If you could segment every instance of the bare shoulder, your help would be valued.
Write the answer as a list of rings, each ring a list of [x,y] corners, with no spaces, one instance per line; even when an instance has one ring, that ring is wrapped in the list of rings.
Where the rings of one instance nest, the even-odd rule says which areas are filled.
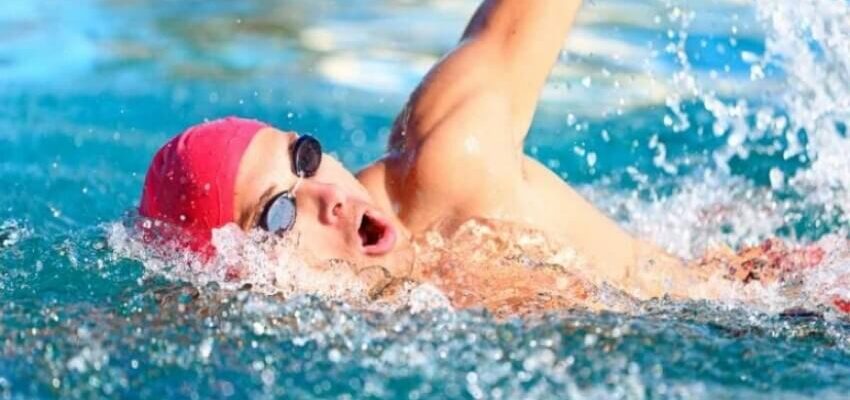
[[[509,105],[499,93],[480,91],[455,104],[454,112],[446,113],[438,122],[427,124],[428,132],[419,132],[423,127],[412,124],[407,127],[408,133],[419,137],[415,145],[402,147],[387,165],[396,171],[408,190],[415,190],[426,198],[437,198],[445,205],[461,209],[484,211],[488,203],[492,202],[495,193],[515,190],[521,182],[522,172],[522,151],[513,144],[507,131],[511,129],[512,119],[509,112]],[[428,114],[427,110],[420,109],[419,113]],[[434,104],[438,109],[443,107],[438,104]]]
[[[392,210],[414,230],[425,227],[441,219],[488,215],[492,209],[502,207],[506,196],[515,196],[522,182],[522,152],[514,146],[504,131],[509,129],[511,117],[505,111],[508,106],[499,95],[481,92],[454,105],[457,112],[449,113],[435,123],[427,123],[428,133],[419,132],[426,127],[415,123],[396,123],[393,134],[402,140],[409,135],[414,139],[408,142],[391,145],[387,155],[361,171],[357,176],[381,207]],[[443,106],[438,102],[432,105],[440,110]],[[420,109],[420,113],[428,114],[427,110]]]
[[[417,144],[405,150],[406,154],[415,158],[409,166],[418,169],[417,173],[426,185],[439,185],[449,179],[488,178],[480,175],[490,170],[494,172],[503,169],[517,171],[521,164],[521,149],[514,146],[505,131],[509,130],[512,120],[508,112],[509,106],[500,94],[488,92],[478,92],[455,105],[455,112],[446,114],[436,123],[428,126],[429,132],[416,132],[421,128],[414,125],[407,127],[420,138]],[[428,110],[421,110],[422,114],[428,114]],[[444,176],[450,173],[452,177]]]
[[[375,204],[382,209],[388,211],[395,211],[394,202],[392,196],[395,180],[393,176],[387,174],[386,160],[380,159],[358,172],[356,177],[361,184],[366,188]]]

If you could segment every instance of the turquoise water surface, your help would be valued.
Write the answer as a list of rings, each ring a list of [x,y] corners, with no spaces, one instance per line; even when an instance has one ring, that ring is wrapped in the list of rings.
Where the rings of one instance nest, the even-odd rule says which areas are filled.
[[[314,134],[352,170],[381,155],[392,119],[427,68],[456,41],[476,1],[310,1],[284,0],[151,2],[123,0],[5,0],[0,13],[0,398],[475,398],[845,398],[850,391],[850,322],[831,308],[831,295],[850,295],[850,275],[844,207],[850,203],[850,143],[845,139],[850,107],[850,7],[846,1],[587,1],[544,96],[526,148],[631,230],[684,257],[696,257],[713,245],[744,246],[775,235],[794,243],[823,243],[831,249],[828,267],[808,275],[793,294],[776,287],[759,294],[763,301],[674,302],[661,300],[637,305],[628,314],[567,310],[540,318],[499,321],[482,311],[452,311],[440,307],[379,312],[356,310],[348,304],[306,294],[287,298],[180,279],[135,256],[121,232],[136,206],[148,161],[165,140],[193,123],[233,114],[262,119],[284,129]]]

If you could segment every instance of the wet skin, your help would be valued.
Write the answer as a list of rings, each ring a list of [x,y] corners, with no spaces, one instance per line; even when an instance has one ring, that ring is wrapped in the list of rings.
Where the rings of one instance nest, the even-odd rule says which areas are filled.
[[[473,17],[458,46],[433,67],[413,94],[394,124],[386,156],[354,175],[326,154],[316,176],[302,181],[296,191],[298,217],[294,228],[303,254],[315,261],[342,259],[358,265],[382,264],[399,274],[410,274],[410,240],[439,224],[450,229],[474,218],[520,224],[545,233],[554,242],[575,249],[583,261],[583,273],[588,280],[614,284],[641,298],[667,294],[685,297],[689,286],[701,279],[675,258],[652,246],[631,236],[580,196],[557,175],[523,153],[523,143],[532,120],[540,92],[555,61],[581,2],[574,0],[536,0],[532,2],[504,0],[485,0]],[[236,185],[235,215],[243,229],[252,229],[267,197],[295,187],[297,179],[291,170],[288,148],[297,135],[268,128],[256,136],[242,160]],[[536,279],[518,272],[515,279]]]

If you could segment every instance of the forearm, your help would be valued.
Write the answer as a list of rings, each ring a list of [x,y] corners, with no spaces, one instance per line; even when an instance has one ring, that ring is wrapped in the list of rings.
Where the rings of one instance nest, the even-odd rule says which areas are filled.
[[[486,0],[478,8],[464,31],[462,40],[474,38],[480,35],[490,35],[495,37],[505,50],[512,53],[524,51],[529,54],[544,55],[550,66],[554,62],[566,36],[573,23],[576,14],[581,4],[581,0]]]
[[[632,294],[640,298],[656,298],[666,296],[679,299],[692,298],[691,290],[709,279],[710,275],[703,270],[692,268],[683,261],[652,244],[644,241],[635,240],[635,261],[634,266],[628,270],[627,285],[640,292]]]
[[[496,53],[497,63],[506,70],[506,81],[510,83],[510,89],[516,100],[514,108],[519,115],[517,119],[530,121],[540,92],[550,71],[557,59],[567,34],[581,5],[581,0],[487,0],[482,3],[472,18],[463,35],[463,40],[481,40],[492,44]]]
[[[644,287],[663,289],[661,293],[681,298],[711,298],[710,292],[718,292],[710,287],[702,284],[707,283],[714,278],[715,283],[728,282],[737,282],[745,285],[753,283],[766,284],[784,280],[803,270],[817,265],[823,257],[823,250],[816,246],[797,248],[790,248],[780,241],[774,239],[765,241],[757,246],[747,247],[737,252],[727,247],[716,248],[707,252],[699,259],[691,262],[686,265],[673,257],[657,252],[650,251],[643,261],[638,263],[642,273],[634,274],[641,277],[637,281],[642,282]]]

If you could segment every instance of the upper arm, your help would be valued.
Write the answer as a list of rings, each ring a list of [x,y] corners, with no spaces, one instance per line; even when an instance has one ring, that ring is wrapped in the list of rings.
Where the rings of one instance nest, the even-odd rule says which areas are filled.
[[[581,4],[581,0],[489,0],[484,2],[476,12],[463,35],[463,41],[477,41],[487,44],[486,60],[500,67],[500,74],[511,96],[512,107],[516,118],[530,123],[541,90],[550,71],[557,59],[566,37]]]
[[[523,140],[531,123],[539,94],[554,63],[580,4],[580,0],[488,0],[483,2],[469,23],[459,44],[433,67],[413,94],[403,112],[397,119],[390,145],[393,150],[404,150],[406,146],[415,145],[437,131],[436,128],[448,119],[457,118],[466,119],[478,117],[466,111],[473,110],[478,114],[482,105],[469,104],[484,99],[494,106],[496,97],[502,103],[496,108],[507,109],[509,121],[503,133],[510,136],[514,149],[521,151]]]
[[[467,100],[457,106],[462,112],[476,118],[448,118],[427,122],[434,125],[435,133],[416,140],[416,145],[407,145],[407,151],[392,152],[385,160],[394,187],[406,193],[417,193],[412,197],[398,194],[394,197],[406,197],[413,200],[412,209],[422,210],[434,208],[427,205],[440,204],[462,214],[462,210],[477,210],[481,212],[499,204],[503,200],[493,195],[497,193],[511,193],[519,184],[522,174],[522,152],[513,151],[509,136],[502,133],[509,120],[505,106],[500,97],[482,94],[477,98]]]
[[[531,122],[539,93],[556,58],[580,0],[486,0],[479,8],[457,46],[432,68],[411,96],[408,103],[397,119],[390,138],[390,156],[387,164],[400,189],[417,195],[424,201],[448,201],[455,206],[468,210],[485,210],[492,206],[498,209],[500,194],[511,194],[521,184],[523,176],[523,142]]]

